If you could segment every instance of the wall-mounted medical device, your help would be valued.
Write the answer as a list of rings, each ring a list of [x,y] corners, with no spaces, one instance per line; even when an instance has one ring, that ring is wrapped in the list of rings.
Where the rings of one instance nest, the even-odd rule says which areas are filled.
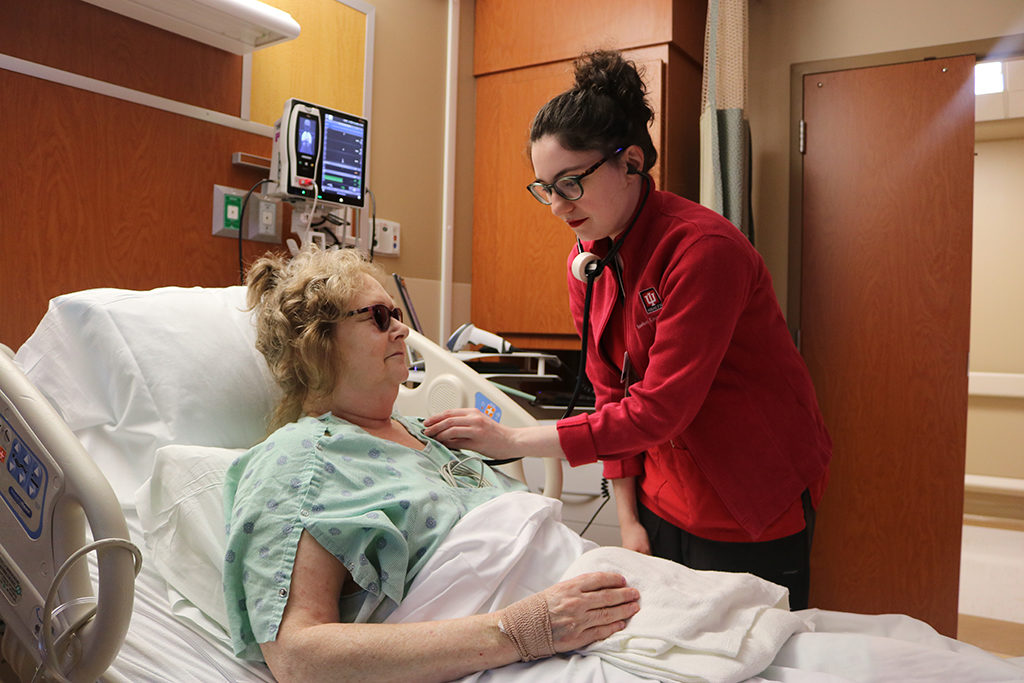
[[[297,199],[312,199],[330,204],[363,208],[365,193],[365,177],[368,122],[363,118],[293,98],[286,101],[281,118],[276,122],[272,152],[270,178],[277,186],[269,193]]]

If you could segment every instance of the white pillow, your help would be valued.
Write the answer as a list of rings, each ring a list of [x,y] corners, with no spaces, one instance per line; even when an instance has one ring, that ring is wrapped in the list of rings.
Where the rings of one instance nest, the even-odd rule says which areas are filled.
[[[147,559],[169,585],[227,633],[228,625],[222,586],[223,560],[226,552],[225,517],[223,510],[223,486],[227,467],[246,450],[184,445],[170,445],[159,448],[156,453],[152,477],[137,491],[135,499],[148,550]]]
[[[234,448],[252,446],[265,436],[266,422],[278,394],[264,359],[254,347],[254,330],[249,313],[244,311],[245,288],[237,286],[225,288],[190,288],[168,287],[145,291],[94,289],[56,297],[31,338],[19,349],[15,358],[30,379],[52,402],[112,484],[119,501],[131,503],[134,492],[151,473],[156,449],[167,444],[192,444]]]

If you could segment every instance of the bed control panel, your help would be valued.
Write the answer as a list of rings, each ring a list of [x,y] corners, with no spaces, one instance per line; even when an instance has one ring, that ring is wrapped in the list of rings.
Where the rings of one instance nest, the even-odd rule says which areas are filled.
[[[42,459],[36,456],[6,418],[0,414],[0,496],[31,539],[38,539],[42,530],[44,505],[49,477],[49,472]]]

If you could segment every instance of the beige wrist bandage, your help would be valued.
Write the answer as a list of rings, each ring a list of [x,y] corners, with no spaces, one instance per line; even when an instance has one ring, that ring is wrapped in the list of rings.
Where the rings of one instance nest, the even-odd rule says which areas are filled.
[[[522,661],[529,661],[555,655],[550,618],[546,601],[541,595],[534,595],[507,607],[498,623],[499,630],[513,642]]]

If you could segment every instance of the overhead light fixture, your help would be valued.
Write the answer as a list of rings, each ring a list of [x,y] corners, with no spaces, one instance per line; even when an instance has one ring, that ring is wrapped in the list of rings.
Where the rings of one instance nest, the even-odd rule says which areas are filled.
[[[300,26],[288,13],[256,0],[85,0],[93,4],[122,15],[233,53],[242,55],[299,37]]]

